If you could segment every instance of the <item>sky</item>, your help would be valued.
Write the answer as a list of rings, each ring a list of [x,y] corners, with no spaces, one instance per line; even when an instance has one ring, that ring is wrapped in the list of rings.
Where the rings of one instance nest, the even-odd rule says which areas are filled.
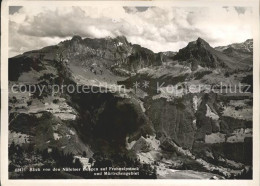
[[[188,42],[193,41],[200,37],[207,41],[212,46],[223,46],[233,43],[242,42],[252,37],[252,9],[245,7],[216,7],[212,8],[204,7],[123,7],[119,6],[101,7],[56,7],[52,6],[44,7],[36,7],[16,6],[14,7],[9,7],[9,55],[10,57],[32,50],[39,49],[46,46],[58,44],[61,41],[69,39],[75,35],[79,35],[83,38],[93,38],[114,37],[124,35],[128,41],[134,44],[139,44],[155,52],[166,51],[177,51],[186,46]]]

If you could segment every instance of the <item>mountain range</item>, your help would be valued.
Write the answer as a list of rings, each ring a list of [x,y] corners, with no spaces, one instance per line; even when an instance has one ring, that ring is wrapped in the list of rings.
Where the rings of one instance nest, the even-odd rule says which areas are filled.
[[[53,46],[48,46],[39,50],[30,51],[9,59],[9,148],[18,145],[23,151],[18,157],[16,153],[9,153],[9,176],[14,179],[29,177],[26,173],[18,174],[10,171],[18,167],[28,167],[34,165],[40,167],[45,165],[58,166],[59,162],[52,153],[56,152],[73,155],[78,161],[81,166],[89,166],[94,168],[100,166],[138,166],[141,171],[139,178],[186,178],[215,179],[247,179],[252,177],[252,95],[253,40],[249,39],[244,42],[213,48],[204,40],[199,38],[177,52],[170,51],[156,53],[139,45],[129,43],[125,37],[93,39],[74,36],[71,40],[67,40]],[[99,90],[95,92],[84,93],[80,92],[60,91],[53,94],[51,86],[63,86],[73,85],[81,87],[88,86],[87,90]],[[63,173],[57,174],[57,178],[94,178],[88,174]],[[41,93],[39,89],[30,92],[31,85],[48,87]],[[48,175],[34,174],[28,174],[34,178],[49,178]],[[111,92],[111,87],[121,88],[122,91]],[[238,84],[243,84],[242,92],[238,92]],[[108,87],[109,91],[104,93],[99,91]],[[17,91],[12,91],[15,84]],[[22,90],[17,85],[24,85]],[[212,91],[213,86],[218,92]]]

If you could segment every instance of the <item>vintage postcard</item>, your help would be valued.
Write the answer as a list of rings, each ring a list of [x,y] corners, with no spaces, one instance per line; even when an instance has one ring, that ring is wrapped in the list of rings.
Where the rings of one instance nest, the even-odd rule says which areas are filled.
[[[184,1],[3,1],[1,9],[1,129],[1,181],[4,186],[15,185],[60,185],[65,184],[104,185],[173,185],[220,185],[228,185],[232,184],[254,186],[259,185],[259,2],[254,0],[226,1],[195,1]]]

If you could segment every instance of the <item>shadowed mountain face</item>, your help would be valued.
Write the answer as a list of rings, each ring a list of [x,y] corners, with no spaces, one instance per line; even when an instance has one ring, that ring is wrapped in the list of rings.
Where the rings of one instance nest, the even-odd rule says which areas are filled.
[[[223,61],[220,60],[219,57],[221,54],[215,51],[214,50],[207,42],[200,38],[199,38],[195,41],[191,42],[184,48],[179,50],[178,54],[176,55],[174,59],[182,61],[185,61],[195,59],[199,65],[203,66],[204,67],[216,68],[216,67],[220,66],[221,62],[223,62]],[[224,64],[222,63],[222,67]]]
[[[56,166],[64,165],[67,161],[59,162],[57,155],[53,156],[52,152],[60,152],[59,156],[72,153],[85,166],[101,166],[105,165],[123,167],[139,166],[141,173],[140,178],[177,178],[181,177],[190,178],[198,177],[202,179],[216,178],[235,178],[239,179],[251,177],[252,158],[252,61],[252,39],[240,44],[233,44],[223,47],[212,48],[207,42],[200,38],[191,42],[184,48],[175,53],[171,51],[156,53],[139,45],[129,43],[125,37],[93,39],[75,36],[70,40],[64,41],[54,46],[49,46],[39,50],[31,51],[9,59],[9,141],[11,152],[9,157],[11,168],[23,166],[49,164]],[[66,88],[61,91],[53,91],[52,86],[78,86],[80,90],[86,85],[85,92],[70,91]],[[10,178],[23,178],[29,175],[22,174],[18,175],[10,171]],[[18,156],[14,148],[14,144],[23,149],[23,153]],[[251,87],[243,87],[241,92],[233,91],[239,89],[232,86],[240,84]],[[17,88],[12,92],[12,85],[24,85],[22,89]],[[94,178],[89,175],[81,174],[78,178]],[[34,92],[30,92],[30,86],[37,86]],[[63,174],[57,174],[57,178],[64,178]],[[212,87],[223,92],[211,91]],[[112,87],[121,89],[112,92]],[[90,158],[96,162],[88,164]],[[67,177],[73,177],[73,173],[69,173]],[[45,177],[41,174],[33,178]],[[179,170],[178,174],[170,169]],[[45,89],[40,91],[44,85]]]

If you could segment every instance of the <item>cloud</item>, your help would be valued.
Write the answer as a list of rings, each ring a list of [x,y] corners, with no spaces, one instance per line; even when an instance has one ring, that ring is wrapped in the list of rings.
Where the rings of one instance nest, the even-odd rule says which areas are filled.
[[[144,12],[150,8],[152,7],[123,7],[127,14],[128,13],[133,13],[140,12]]]
[[[19,11],[20,8],[21,10],[22,6],[10,6],[9,9],[9,14],[12,15]]]
[[[238,14],[244,14],[246,12],[246,8],[244,7],[234,7]]]
[[[10,15],[10,21],[9,28],[10,36],[9,40],[10,52],[10,57],[27,51],[37,49],[49,45],[56,44],[62,40],[70,38],[74,35],[78,35],[91,38],[114,37],[124,35],[130,42],[139,44],[156,52],[163,51],[177,51],[181,48],[187,45],[188,42],[195,40],[200,37],[209,42],[212,46],[225,45],[236,42],[241,42],[252,37],[251,28],[252,12],[249,8],[239,9],[237,7],[193,8],[155,7],[65,7],[24,7],[20,8],[14,13]]]

